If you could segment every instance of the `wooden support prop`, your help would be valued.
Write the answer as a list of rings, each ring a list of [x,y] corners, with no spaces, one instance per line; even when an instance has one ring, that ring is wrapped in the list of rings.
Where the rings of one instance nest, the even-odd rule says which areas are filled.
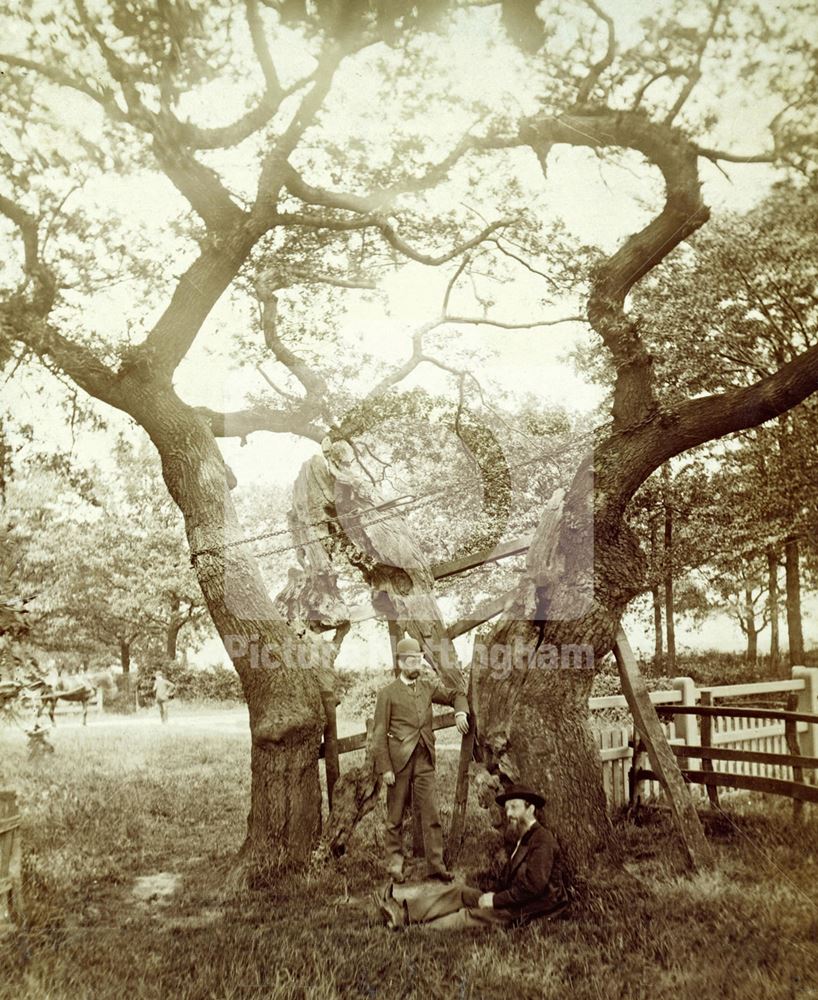
[[[706,839],[690,793],[685,784],[674,755],[670,748],[625,633],[620,626],[614,645],[614,654],[618,665],[623,691],[646,748],[653,769],[657,774],[667,795],[675,822],[683,843],[689,862],[694,869],[712,862],[712,852]]]
[[[470,555],[457,560],[437,564],[431,568],[432,577],[436,580],[455,575],[489,562],[495,562],[527,551],[532,537],[527,536]],[[500,614],[516,591],[509,591],[475,609],[467,616],[447,628],[448,637],[452,639],[469,631]],[[379,617],[379,612],[370,602],[352,607],[349,612],[349,622],[356,623]]]
[[[457,861],[461,849],[465,827],[465,819],[468,799],[469,781],[469,767],[473,758],[475,739],[475,716],[472,699],[473,687],[473,675],[469,674],[468,693],[470,726],[467,734],[462,737],[460,751],[454,801],[449,829],[445,846],[444,859],[447,867],[452,867]]]
[[[487,563],[496,561],[527,552],[531,542],[531,536],[524,536],[457,559],[437,564],[432,567],[432,574],[436,580],[459,574]]]
[[[704,749],[712,746],[712,736],[713,720],[711,715],[707,714],[702,716],[700,729],[701,735],[701,744]],[[714,784],[708,783],[706,787],[709,801],[712,807],[719,808],[718,787]],[[714,773],[712,759],[702,752],[701,770],[707,773]],[[711,691],[701,691],[701,706],[706,707],[711,707],[713,703]]]
[[[340,768],[337,729],[335,690],[326,690],[322,689],[320,693],[325,716],[324,739],[321,746],[325,763],[326,785],[328,808],[332,808],[333,789],[340,775]]]
[[[453,639],[471,630],[501,614],[504,610],[516,591],[510,591],[497,598],[471,611],[469,615],[455,622],[447,627],[447,634],[449,638]]]

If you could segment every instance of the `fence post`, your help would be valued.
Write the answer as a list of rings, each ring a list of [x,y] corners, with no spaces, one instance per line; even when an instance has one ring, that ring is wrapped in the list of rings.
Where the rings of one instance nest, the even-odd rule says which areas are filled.
[[[21,820],[14,791],[2,790],[0,794],[0,929],[14,917],[19,921],[23,918],[22,880],[22,857],[20,827]]]
[[[701,743],[696,715],[674,715],[675,734],[681,738],[685,744],[699,746]],[[699,696],[695,683],[691,677],[675,677],[672,682],[673,688],[682,692],[682,706],[696,706]],[[697,769],[697,761],[693,759],[679,758],[678,762],[680,769]]]
[[[793,679],[802,680],[805,685],[798,693],[797,711],[818,714],[818,667],[793,666],[791,671]],[[818,756],[818,723],[808,723],[806,731],[798,734],[801,754],[805,756]]]
[[[713,731],[713,719],[710,715],[701,716],[701,745],[705,748],[712,747],[713,743],[712,735]],[[712,806],[719,807],[718,786],[707,784],[706,789],[709,801]],[[713,707],[713,697],[711,691],[701,692],[701,706]],[[715,771],[711,758],[705,757],[701,761],[701,770],[710,773]]]

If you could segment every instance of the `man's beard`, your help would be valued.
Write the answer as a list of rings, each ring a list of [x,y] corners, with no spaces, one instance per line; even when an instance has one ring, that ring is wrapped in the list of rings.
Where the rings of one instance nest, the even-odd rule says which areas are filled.
[[[512,832],[518,837],[521,836],[525,829],[525,820],[522,818],[516,818],[509,821]]]

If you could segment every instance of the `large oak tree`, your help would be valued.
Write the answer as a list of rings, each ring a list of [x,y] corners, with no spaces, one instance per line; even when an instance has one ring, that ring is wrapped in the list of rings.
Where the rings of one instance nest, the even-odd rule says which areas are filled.
[[[490,640],[509,657],[509,671],[475,672],[473,702],[485,763],[546,789],[553,821],[570,862],[583,863],[605,838],[606,822],[598,759],[586,727],[587,669],[538,669],[533,647],[590,645],[597,660],[611,648],[623,610],[642,586],[643,554],[623,515],[640,483],[674,454],[781,414],[818,386],[818,347],[808,347],[761,378],[710,394],[668,397],[657,384],[639,316],[627,309],[629,291],[710,218],[702,196],[701,164],[784,162],[808,168],[805,119],[815,108],[808,5],[669,4],[619,40],[615,19],[593,0],[545,8],[529,2],[322,3],[152,4],[143,0],[76,0],[61,10],[3,5],[2,100],[10,142],[3,153],[0,210],[20,250],[19,283],[11,271],[0,310],[0,332],[7,349],[35,356],[144,428],[161,456],[165,485],[182,511],[202,593],[241,679],[251,715],[253,780],[247,846],[303,861],[321,828],[317,754],[321,725],[317,675],[295,663],[294,648],[318,649],[298,623],[278,619],[256,563],[244,546],[217,437],[265,431],[355,440],[339,402],[338,332],[332,315],[316,327],[324,358],[302,333],[288,338],[278,316],[282,289],[303,288],[311,298],[349,288],[369,288],[386,266],[403,259],[430,267],[467,266],[490,250],[497,269],[536,253],[548,279],[581,296],[588,321],[617,371],[609,419],[559,502],[548,507],[517,593]],[[566,265],[557,227],[535,224],[546,200],[524,188],[520,164],[539,163],[544,192],[555,151],[568,146],[644,171],[648,219],[612,253],[573,256],[574,274]],[[261,401],[233,413],[189,404],[175,388],[176,374],[225,296],[252,291],[259,303],[258,341],[290,375],[276,405]],[[108,175],[137,178],[148,172],[163,173],[189,206],[190,214],[166,219],[173,252],[143,243],[103,193]],[[719,104],[742,73],[763,93],[775,116],[766,148],[749,152],[717,148]],[[386,396],[430,356],[423,340],[432,328],[417,330],[407,361],[376,380],[376,395]],[[125,273],[135,300],[125,329],[102,290]],[[450,283],[436,331],[487,319],[484,313],[458,317],[451,308]],[[466,191],[491,212],[482,222],[459,207]],[[257,640],[268,646],[270,669],[254,669],[251,648]],[[369,559],[366,579],[377,587],[382,570]],[[245,109],[227,120],[227,93]],[[74,193],[78,184],[101,193],[97,202]],[[576,554],[594,547],[592,573]],[[297,311],[298,291],[285,299]]]

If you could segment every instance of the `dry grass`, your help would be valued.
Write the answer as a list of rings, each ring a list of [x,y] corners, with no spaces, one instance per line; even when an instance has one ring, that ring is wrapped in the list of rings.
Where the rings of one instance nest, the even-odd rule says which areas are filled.
[[[719,858],[714,871],[689,878],[678,873],[667,818],[654,812],[640,827],[621,822],[616,829],[627,859],[627,870],[597,875],[569,920],[537,924],[523,930],[440,935],[417,927],[396,936],[371,923],[367,907],[356,905],[380,876],[377,816],[364,824],[342,868],[316,859],[308,873],[280,876],[272,890],[239,890],[229,879],[232,857],[241,842],[248,795],[248,738],[242,734],[156,726],[61,728],[56,735],[57,754],[42,762],[27,762],[21,736],[10,729],[0,733],[0,784],[16,786],[25,812],[25,869],[28,927],[0,942],[0,997],[27,1000],[181,998],[380,998],[445,997],[453,1000],[501,997],[709,1000],[716,998],[818,1000],[818,818],[808,813],[799,830],[792,828],[788,803],[734,802],[729,817],[707,822]],[[474,812],[461,872],[474,880],[487,865],[485,820]],[[152,899],[134,897],[136,878],[163,872],[179,876],[177,892]],[[453,754],[441,753],[442,787],[450,787]]]

